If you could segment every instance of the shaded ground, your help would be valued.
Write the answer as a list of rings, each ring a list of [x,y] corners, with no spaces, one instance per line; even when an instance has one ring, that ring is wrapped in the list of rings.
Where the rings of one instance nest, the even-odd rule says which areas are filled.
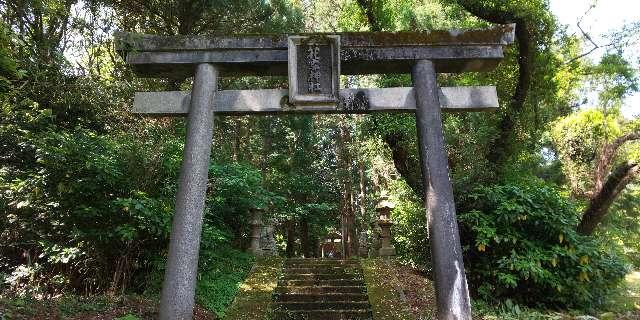
[[[243,284],[241,285],[234,301],[226,313],[225,319],[232,320],[251,320],[268,319],[271,311],[272,293],[276,287],[278,279],[282,271],[284,259],[277,257],[271,257],[257,260],[255,266]]]
[[[396,265],[396,276],[401,284],[404,294],[412,312],[415,317],[420,320],[425,319],[436,319],[435,300],[435,290],[432,282],[417,270],[405,265]]]
[[[363,270],[369,296],[369,301],[372,307],[374,318],[376,320],[413,320],[418,319],[412,312],[401,284],[396,275],[397,271],[393,262],[379,258],[377,259],[363,259],[361,263]]]
[[[531,309],[516,306],[508,307],[504,306],[500,307],[493,307],[479,302],[474,305],[474,320],[575,320],[579,319],[590,320],[640,320],[640,272],[634,272],[626,277],[626,288],[614,296],[607,297],[608,301],[605,306],[606,311],[598,311],[587,314],[576,310],[570,311],[550,311]]]
[[[627,291],[629,299],[629,304],[633,304],[633,307],[640,316],[640,271],[629,274],[626,279],[628,285],[628,289]]]
[[[412,268],[396,264],[393,260],[373,259],[361,259],[375,320],[418,320],[435,319],[435,293],[431,281]],[[149,320],[157,318],[157,299],[140,296],[129,296],[111,297],[101,296],[80,298],[71,296],[54,300],[14,299],[0,298],[0,320],[9,320]],[[277,280],[282,270],[283,258],[271,258],[259,260],[249,276],[242,285],[231,307],[227,310],[225,319],[236,320],[269,319],[273,290],[277,284]],[[611,312],[598,312],[592,315],[601,320],[640,320],[640,272],[635,272],[627,276],[627,289],[616,297],[611,297]],[[476,304],[474,310],[474,320],[574,320],[583,314],[576,312],[545,311],[522,308],[511,310]],[[216,318],[214,314],[198,306],[194,320],[211,320]]]
[[[636,271],[626,276],[626,283],[627,287],[624,293],[614,299],[612,303],[612,308],[618,313],[610,319],[631,320],[640,320],[640,271]]]
[[[362,261],[370,297],[374,311],[374,320],[399,319],[414,319],[418,320],[435,319],[435,291],[432,282],[417,270],[389,261],[378,259],[369,259]],[[512,308],[501,307],[497,308],[484,304],[474,304],[474,320],[574,320],[578,319],[621,320],[640,320],[640,272],[634,272],[626,277],[627,287],[618,296],[610,297],[612,301],[608,304],[608,311],[601,311],[590,314],[593,318],[586,318],[584,312],[574,311],[561,312],[530,309],[516,306]]]
[[[99,296],[86,298],[72,297],[67,297],[54,300],[14,299],[0,299],[0,319],[5,320],[103,320],[151,320],[156,318],[158,304],[157,300],[139,296],[110,297]],[[194,320],[215,320],[215,315],[198,306],[195,313]]]

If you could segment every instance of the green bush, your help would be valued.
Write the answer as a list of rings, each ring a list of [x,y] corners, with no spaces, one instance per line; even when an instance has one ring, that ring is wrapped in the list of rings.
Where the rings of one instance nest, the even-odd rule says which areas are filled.
[[[32,167],[24,170],[0,170],[0,189],[2,196],[0,207],[8,219],[0,223],[3,255],[0,259],[2,271],[9,274],[8,279],[14,292],[22,294],[38,293],[55,293],[67,288],[73,288],[87,292],[119,289],[131,285],[132,275],[145,268],[145,257],[164,247],[167,239],[173,203],[171,185],[164,182],[173,180],[173,168],[164,168],[165,160],[172,155],[163,153],[164,146],[172,144],[158,139],[140,141],[127,135],[101,136],[87,130],[77,129],[72,132],[47,132],[19,137],[34,150],[35,162]],[[164,183],[170,190],[155,188]]]
[[[478,188],[466,201],[475,203],[476,210],[460,213],[460,218],[469,284],[480,297],[488,301],[497,301],[508,298],[518,303],[533,306],[593,307],[605,301],[599,301],[615,288],[627,272],[627,267],[620,256],[616,245],[593,237],[581,236],[575,231],[579,215],[575,207],[554,188],[539,183],[502,185]]]
[[[240,286],[251,269],[255,260],[254,256],[245,252],[232,248],[229,244],[230,235],[215,228],[205,225],[203,231],[199,261],[196,294],[197,303],[209,310],[215,312],[218,317],[223,318],[227,309],[231,304]],[[155,259],[155,268],[146,279],[148,285],[145,294],[150,295],[159,295],[165,270],[166,256]]]
[[[128,133],[101,135],[90,130],[79,128],[68,131],[47,131],[36,133],[23,133],[19,130],[4,131],[8,127],[0,127],[0,139],[11,139],[10,144],[30,151],[23,154],[30,161],[29,166],[22,164],[18,170],[9,164],[0,166],[0,210],[8,218],[0,221],[0,277],[7,292],[27,296],[37,294],[56,294],[70,290],[86,293],[112,292],[129,290],[140,292],[146,290],[148,274],[154,268],[154,261],[165,257],[182,150],[181,137],[150,126],[144,139]],[[239,260],[249,259],[230,249],[232,240],[236,246],[246,234],[248,208],[263,205],[271,195],[262,189],[260,171],[248,164],[212,165],[210,171],[212,188],[205,212],[203,231],[203,251],[210,247],[207,243],[229,247],[226,253]],[[220,271],[224,274],[245,273],[246,263],[229,264],[240,269],[234,272]],[[238,282],[235,274],[232,282]]]
[[[254,258],[252,255],[246,253],[232,248],[228,246],[215,246],[217,247],[204,248],[201,254],[199,266],[199,275],[196,293],[198,303],[211,311],[215,312],[218,317],[223,318],[226,310],[231,304],[240,286],[253,266]]]
[[[403,180],[396,180],[391,185],[392,194],[391,199],[396,205],[392,213],[392,220],[394,223],[392,230],[393,239],[397,254],[401,261],[423,271],[427,271],[431,269],[431,257],[429,247],[430,247],[427,229],[426,214],[423,203],[408,186]]]

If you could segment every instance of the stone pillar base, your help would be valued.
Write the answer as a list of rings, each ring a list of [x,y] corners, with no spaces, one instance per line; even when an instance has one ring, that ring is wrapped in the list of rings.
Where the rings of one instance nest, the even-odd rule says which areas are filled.
[[[394,256],[396,255],[396,251],[394,247],[382,247],[384,248],[380,248],[378,252],[378,256],[383,257],[389,257]]]

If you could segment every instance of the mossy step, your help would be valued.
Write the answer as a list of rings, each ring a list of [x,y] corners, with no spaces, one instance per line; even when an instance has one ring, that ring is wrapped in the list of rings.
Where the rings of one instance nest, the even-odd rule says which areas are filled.
[[[284,269],[284,274],[319,274],[324,273],[347,274],[351,274],[362,275],[362,270],[358,267],[353,267],[331,266],[315,266],[313,267],[288,267]]]
[[[282,278],[282,280],[343,280],[341,279],[348,280],[358,280],[363,281],[364,279],[362,274],[358,275],[354,274],[287,274],[285,273]]]
[[[368,295],[361,293],[327,293],[317,294],[295,293],[278,293],[273,295],[274,301],[283,302],[357,302],[368,301]]]
[[[290,259],[285,262],[285,266],[301,265],[314,266],[359,266],[359,260],[339,260],[317,259]]]
[[[285,280],[283,279],[278,282],[278,286],[339,286],[358,286],[363,285],[363,280],[346,279],[326,280],[311,279],[301,280]]]
[[[364,275],[359,260],[295,259],[290,259],[285,262],[283,273],[273,295],[275,320],[290,319],[301,319],[346,320],[350,319],[359,320],[372,320],[372,313],[366,286],[364,282]]]
[[[357,286],[308,286],[286,287],[288,286],[277,287],[274,292],[275,294],[282,293],[302,293],[311,294],[334,293],[361,293],[366,294],[367,290],[366,286],[362,285]]]
[[[274,320],[373,320],[372,312],[369,310],[317,310],[315,311],[276,311],[274,314]]]
[[[343,302],[344,301],[326,302],[321,301],[317,302],[276,302],[273,310],[280,311],[284,310],[299,311],[324,310],[369,310],[370,306],[368,301]]]

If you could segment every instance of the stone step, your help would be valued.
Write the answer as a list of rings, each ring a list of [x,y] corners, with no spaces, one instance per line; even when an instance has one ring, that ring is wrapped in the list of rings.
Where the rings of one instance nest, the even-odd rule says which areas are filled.
[[[341,267],[343,268],[348,267],[359,268],[360,264],[357,262],[347,261],[349,262],[343,262],[290,262],[286,262],[284,265],[285,268],[310,268],[333,267]]]
[[[306,286],[359,286],[363,284],[363,280],[346,279],[326,280],[322,280],[312,279],[310,280],[279,280],[278,286],[295,287]]]
[[[367,292],[366,286],[362,285],[356,286],[287,286],[277,287],[274,292],[275,294],[282,293],[300,293],[311,294],[334,293],[359,293],[366,294]]]
[[[315,310],[313,311],[276,311],[274,314],[274,320],[350,320],[373,320],[372,312],[369,310]]]
[[[273,294],[275,320],[303,320],[321,320],[372,320],[372,313],[368,298],[362,270],[358,260],[295,259],[290,259],[285,262],[283,273]]]
[[[318,274],[323,273],[346,274],[354,274],[361,275],[363,271],[356,266],[351,267],[333,266],[315,266],[313,267],[287,267],[283,270],[285,274]]]
[[[273,295],[274,301],[281,302],[357,302],[368,301],[368,295],[361,293],[327,293],[317,294],[295,293],[277,293]]]
[[[363,280],[363,275],[352,274],[293,274],[289,274],[285,273],[282,277],[282,280],[317,280],[321,281],[326,280]]]
[[[301,259],[288,259],[288,260],[284,262],[290,264],[300,263],[321,264],[352,264],[356,263],[356,264],[360,261],[356,259]]]
[[[326,310],[370,310],[370,305],[368,301],[343,302],[344,301],[320,302],[308,302],[304,301],[302,302],[276,302],[273,308],[277,311],[283,310],[298,311]]]

